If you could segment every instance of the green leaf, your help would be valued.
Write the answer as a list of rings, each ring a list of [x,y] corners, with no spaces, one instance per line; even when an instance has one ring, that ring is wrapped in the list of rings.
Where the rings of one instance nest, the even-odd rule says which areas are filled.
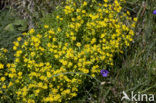
[[[15,29],[13,23],[9,24],[3,29],[6,31],[12,31],[10,32],[15,31]]]
[[[22,26],[23,26],[27,23],[23,20],[15,20],[13,24],[17,26],[21,25]]]
[[[24,25],[21,27],[16,28],[20,31],[25,31],[27,29],[27,25]]]

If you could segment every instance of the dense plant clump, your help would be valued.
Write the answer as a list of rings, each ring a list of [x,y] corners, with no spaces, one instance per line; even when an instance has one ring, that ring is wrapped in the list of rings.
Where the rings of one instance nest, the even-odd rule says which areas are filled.
[[[46,24],[40,29],[30,29],[28,33],[23,33],[23,37],[19,37],[14,43],[13,49],[16,53],[14,54],[15,58],[14,62],[6,64],[0,62],[0,96],[2,100],[6,100],[8,97],[12,98],[18,102],[31,102],[29,103],[38,102],[64,102],[69,100],[76,96],[77,96],[78,88],[83,82],[85,76],[80,74],[80,73],[88,75],[95,77],[99,75],[101,69],[105,69],[109,66],[113,66],[113,58],[116,53],[123,53],[123,48],[127,47],[133,39],[134,33],[134,29],[137,19],[135,18],[131,18],[129,12],[122,9],[121,4],[124,0],[115,0],[112,2],[105,0],[103,2],[99,3],[95,0],[86,1],[80,0],[76,2],[72,0],[67,0],[64,6],[57,8],[57,12],[52,19],[54,24]]]

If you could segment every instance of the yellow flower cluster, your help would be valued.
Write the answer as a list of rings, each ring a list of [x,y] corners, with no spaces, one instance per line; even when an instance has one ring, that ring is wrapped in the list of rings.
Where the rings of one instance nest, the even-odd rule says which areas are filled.
[[[3,86],[1,91],[7,91],[11,90],[15,96],[17,101],[22,102],[35,103],[35,101],[42,102],[64,102],[69,100],[77,95],[78,88],[83,82],[85,76],[76,73],[78,72],[91,75],[93,77],[97,76],[102,68],[106,68],[109,66],[113,66],[113,58],[116,53],[123,53],[123,47],[129,46],[134,34],[133,30],[135,26],[137,19],[129,17],[129,12],[124,13],[122,10],[121,3],[120,1],[125,1],[123,0],[116,0],[112,3],[107,0],[105,0],[101,3],[96,2],[96,0],[91,0],[91,4],[88,4],[88,2],[83,0],[78,0],[76,3],[72,0],[67,0],[65,7],[58,9],[61,11],[57,13],[54,19],[53,24],[46,24],[43,26],[43,30],[36,30],[32,29],[27,33],[23,33],[24,38],[19,37],[14,43],[13,49],[15,50],[15,58],[14,63],[7,64],[7,77],[10,78],[8,84],[5,83],[6,79],[5,76],[1,77],[2,86]],[[4,68],[3,64],[0,64],[0,69]]]

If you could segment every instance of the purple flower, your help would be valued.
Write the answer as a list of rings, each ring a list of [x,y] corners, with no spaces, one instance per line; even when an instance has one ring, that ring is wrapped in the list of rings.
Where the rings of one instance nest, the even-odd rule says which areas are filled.
[[[106,70],[103,69],[99,72],[101,73],[103,77],[107,77],[109,72],[110,71]]]
[[[154,10],[153,13],[154,14],[156,15],[156,10]]]

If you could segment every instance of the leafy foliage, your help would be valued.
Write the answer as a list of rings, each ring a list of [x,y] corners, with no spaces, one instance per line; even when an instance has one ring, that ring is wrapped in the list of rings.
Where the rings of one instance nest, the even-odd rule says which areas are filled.
[[[40,28],[36,29],[30,29],[28,33],[23,33],[23,37],[18,37],[17,41],[13,42],[13,50],[15,50],[15,58],[13,62],[5,65],[1,69],[6,71],[6,75],[1,74],[1,99],[6,101],[10,98],[17,102],[25,102],[27,101],[31,103],[34,102],[66,102],[77,96],[78,91],[79,87],[83,84],[87,77],[94,78],[98,83],[98,80],[94,77],[98,76],[101,69],[106,69],[114,66],[113,59],[114,55],[119,53],[123,53],[123,49],[130,45],[133,40],[134,32],[134,28],[136,24],[137,18],[131,18],[128,11],[124,12],[120,3],[116,0],[113,2],[109,2],[108,0],[104,0],[104,2],[99,3],[94,0],[86,1],[85,0],[77,1],[68,0],[65,2],[65,6],[61,6],[54,12],[52,17],[45,18],[43,24]],[[10,24],[7,28],[12,27]],[[18,24],[17,21],[14,25]]]

